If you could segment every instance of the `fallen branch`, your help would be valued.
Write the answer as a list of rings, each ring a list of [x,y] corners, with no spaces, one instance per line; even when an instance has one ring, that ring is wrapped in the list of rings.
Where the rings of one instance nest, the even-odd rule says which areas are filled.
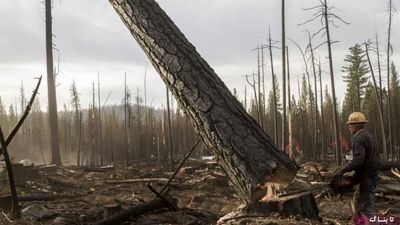
[[[108,166],[106,167],[92,168],[88,167],[84,167],[83,170],[83,171],[88,172],[107,172],[115,170],[115,167],[113,166]]]
[[[387,195],[383,193],[375,193],[375,196],[385,199],[390,200],[400,201],[400,196],[396,195]]]
[[[390,195],[391,194],[396,194],[396,195],[400,194],[400,187],[398,183],[391,183],[381,184],[381,183],[377,185],[376,191],[378,192],[382,192],[382,193]]]
[[[71,183],[67,183],[51,177],[45,177],[44,179],[47,183],[51,185],[55,185],[60,186],[66,188],[80,188],[76,185]]]
[[[179,210],[178,209],[177,205],[173,202],[171,202],[160,193],[158,192],[148,183],[147,186],[156,196],[166,202],[169,206],[171,208],[175,211]],[[166,190],[165,193],[167,193]]]
[[[392,169],[393,168],[395,168],[400,169],[400,161],[396,162],[391,162],[381,161],[381,163],[380,170],[383,171],[388,171]]]
[[[96,225],[114,225],[123,223],[133,218],[139,217],[140,216],[146,213],[169,206],[165,201],[159,198],[150,201],[142,204],[137,205],[128,209],[120,211],[109,218],[101,221],[97,223],[94,224]],[[174,200],[167,196],[163,196],[166,198],[171,202],[176,202],[176,200]]]
[[[146,182],[168,182],[169,179],[165,178],[137,178],[139,179],[135,179],[119,180],[105,181],[106,183],[113,184],[131,183]]]
[[[57,168],[57,165],[56,164],[53,164],[49,165],[44,165],[39,167],[39,169],[50,169]]]
[[[163,194],[170,184],[173,178],[174,178],[181,168],[186,160],[188,159],[191,154],[196,148],[200,141],[200,139],[198,139],[195,144],[194,144],[192,148],[186,156],[181,162],[177,168],[174,173],[169,179],[167,182],[162,188],[160,192],[162,194]]]
[[[3,212],[5,211],[2,211],[2,215],[10,222],[8,223],[13,223],[13,221]]]
[[[8,146],[11,141],[14,137],[21,126],[28,115],[30,111],[33,104],[35,98],[38,92],[39,87],[41,82],[42,77],[41,75],[38,79],[38,82],[29,101],[29,102],[26,107],[24,113],[19,120],[10,133],[7,137],[5,141],[5,146]],[[0,150],[0,155],[3,154],[3,147],[1,147]]]
[[[87,196],[87,194],[79,194],[75,195],[41,195],[23,196],[19,196],[18,199],[20,201],[50,201],[62,199],[70,199],[74,198]]]

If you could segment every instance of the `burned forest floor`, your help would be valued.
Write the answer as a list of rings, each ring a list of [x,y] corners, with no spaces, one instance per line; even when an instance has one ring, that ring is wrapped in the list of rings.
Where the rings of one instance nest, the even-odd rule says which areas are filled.
[[[5,213],[0,213],[0,224],[36,225],[59,224],[65,225],[74,224],[92,224],[101,220],[116,211],[153,200],[155,196],[146,185],[150,183],[157,191],[162,188],[173,172],[165,172],[155,169],[154,163],[140,163],[127,168],[115,166],[95,171],[74,166],[66,167],[44,166],[35,166],[25,167],[21,165],[14,166],[18,196],[21,200],[21,219],[9,220]],[[244,203],[239,197],[223,172],[215,162],[189,160],[169,186],[169,195],[176,200],[179,209],[175,211],[168,208],[157,209],[133,219],[123,224],[137,224],[141,225],[160,224],[216,224],[219,218],[233,211]],[[322,224],[350,224],[352,212],[350,202],[353,196],[351,192],[340,196],[316,196],[320,216],[323,220]],[[400,215],[400,178],[396,178],[389,172],[381,173],[377,193],[377,207],[381,215]],[[323,182],[331,177],[334,170],[333,166],[314,163],[305,163],[293,182],[301,183],[305,187],[312,187]],[[302,218],[283,218],[278,216],[248,215],[220,222],[219,224],[317,224],[319,223]],[[10,202],[9,186],[5,169],[0,174],[0,207],[5,211],[11,207]],[[23,199],[25,195],[37,199]]]

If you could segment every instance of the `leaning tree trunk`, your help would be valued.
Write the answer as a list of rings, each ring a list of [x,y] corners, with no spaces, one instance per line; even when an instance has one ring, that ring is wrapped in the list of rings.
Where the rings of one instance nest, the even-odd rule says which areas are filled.
[[[249,200],[257,189],[258,185],[273,181],[285,183],[292,179],[298,167],[286,154],[278,149],[271,139],[261,128],[254,119],[248,115],[242,106],[203,58],[197,53],[195,48],[186,38],[154,0],[109,0],[136,40],[142,48],[178,102],[180,106],[190,118],[195,128],[209,148],[213,149],[221,166],[227,173],[230,179],[242,196]]]

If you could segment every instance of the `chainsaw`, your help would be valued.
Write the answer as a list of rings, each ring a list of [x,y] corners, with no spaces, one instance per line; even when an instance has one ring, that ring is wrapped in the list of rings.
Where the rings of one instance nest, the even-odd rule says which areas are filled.
[[[346,192],[347,191],[352,189],[356,183],[355,177],[345,176],[339,179],[334,179],[329,183],[324,183],[321,185],[307,189],[294,191],[293,192],[285,193],[278,195],[279,198],[291,198],[300,197],[305,195],[318,193],[323,194],[331,193],[338,194],[342,194]]]

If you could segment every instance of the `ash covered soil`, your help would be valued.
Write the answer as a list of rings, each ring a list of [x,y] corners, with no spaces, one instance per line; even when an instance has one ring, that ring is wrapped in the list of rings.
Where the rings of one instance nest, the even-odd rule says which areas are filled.
[[[4,213],[0,213],[0,224],[32,224],[36,225],[59,224],[65,225],[74,224],[92,224],[101,220],[114,209],[131,207],[156,199],[154,195],[145,184],[150,183],[156,190],[160,191],[172,173],[154,169],[155,165],[151,163],[141,163],[128,168],[116,167],[105,172],[91,172],[75,166],[65,167],[20,167],[16,169],[17,189],[19,196],[59,196],[52,200],[40,201],[21,201],[21,219],[9,221]],[[169,195],[177,201],[178,211],[174,211],[168,208],[157,209],[122,224],[137,224],[141,225],[160,224],[183,224],[187,225],[208,224],[216,224],[220,218],[241,206],[244,202],[240,200],[234,189],[223,172],[216,163],[209,163],[189,161],[170,184]],[[352,192],[339,196],[315,196],[323,224],[349,224],[352,214],[350,202],[353,196]],[[400,199],[395,197],[400,195],[400,178],[396,178],[390,173],[381,173],[377,194],[377,207],[382,215],[400,215]],[[253,214],[243,215],[220,221],[219,224],[322,224],[318,222],[296,217],[290,218],[283,218],[276,214],[270,215]],[[334,170],[332,166],[321,164],[305,163],[294,180],[305,187],[318,185],[331,176]],[[1,173],[0,192],[0,207],[6,209],[9,205],[9,186],[4,169]],[[114,183],[112,182],[129,179],[136,179],[134,183]],[[151,182],[145,181],[151,177]]]

